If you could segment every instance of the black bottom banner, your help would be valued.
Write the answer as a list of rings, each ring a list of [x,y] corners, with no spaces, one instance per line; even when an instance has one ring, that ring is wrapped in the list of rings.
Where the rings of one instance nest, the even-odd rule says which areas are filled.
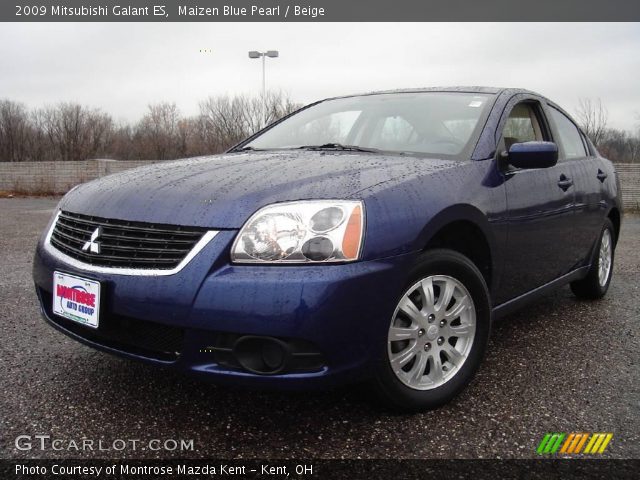
[[[640,460],[594,460],[590,459],[550,460],[288,460],[187,460],[174,459],[170,460],[87,460],[83,459],[45,460],[14,460],[2,459],[0,463],[0,479],[65,479],[138,480],[239,478],[254,479],[387,479],[391,480],[412,479],[490,479],[503,478],[527,480],[532,479],[639,479]]]

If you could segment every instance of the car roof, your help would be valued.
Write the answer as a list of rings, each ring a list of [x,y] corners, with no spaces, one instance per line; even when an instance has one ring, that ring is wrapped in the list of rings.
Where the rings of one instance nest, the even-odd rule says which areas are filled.
[[[408,88],[385,90],[365,92],[354,94],[332,97],[324,100],[328,100],[338,98],[346,98],[360,96],[383,94],[407,93],[428,92],[454,92],[473,93],[497,95],[503,93],[509,93],[514,94],[523,93],[541,96],[540,94],[532,91],[520,88],[491,87],[483,86],[449,86],[445,87],[430,87]]]

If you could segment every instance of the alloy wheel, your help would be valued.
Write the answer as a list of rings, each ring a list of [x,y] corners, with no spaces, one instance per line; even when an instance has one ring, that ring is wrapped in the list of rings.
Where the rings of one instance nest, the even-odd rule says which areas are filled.
[[[605,229],[603,232],[600,244],[598,267],[598,280],[601,287],[605,286],[608,280],[610,274],[612,263],[612,237],[609,229]]]
[[[463,284],[454,278],[446,275],[434,275],[422,279],[409,288],[403,296],[395,310],[388,333],[388,356],[392,370],[400,381],[408,387],[418,390],[427,390],[439,387],[454,377],[467,358],[472,347],[476,329],[476,315],[473,299]]]

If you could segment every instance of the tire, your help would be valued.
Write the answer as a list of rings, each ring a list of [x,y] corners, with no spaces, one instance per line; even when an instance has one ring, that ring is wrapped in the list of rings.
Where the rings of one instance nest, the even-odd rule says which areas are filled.
[[[571,289],[577,298],[595,300],[603,297],[608,290],[611,281],[613,270],[616,237],[614,227],[611,221],[607,218],[600,232],[595,248],[592,264],[585,278],[575,281],[570,284]]]
[[[380,342],[374,375],[374,386],[381,400],[395,410],[414,412],[437,408],[447,403],[465,388],[477,371],[486,350],[491,328],[491,307],[490,298],[484,278],[476,266],[466,257],[454,251],[443,249],[432,249],[421,254],[408,276],[408,280],[398,301],[397,307],[385,329],[385,338]],[[451,300],[442,308],[448,293],[452,293]]]

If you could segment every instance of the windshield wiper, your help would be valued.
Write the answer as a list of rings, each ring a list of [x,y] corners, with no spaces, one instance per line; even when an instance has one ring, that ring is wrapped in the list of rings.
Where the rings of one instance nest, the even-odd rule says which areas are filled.
[[[257,149],[251,146],[245,146],[241,148],[236,148],[230,151],[233,152],[254,151],[261,151],[264,149]]]
[[[308,145],[297,147],[298,149],[315,150],[331,150],[344,151],[367,152],[377,152],[380,150],[351,145],[345,145],[338,143],[326,143],[321,145]]]

